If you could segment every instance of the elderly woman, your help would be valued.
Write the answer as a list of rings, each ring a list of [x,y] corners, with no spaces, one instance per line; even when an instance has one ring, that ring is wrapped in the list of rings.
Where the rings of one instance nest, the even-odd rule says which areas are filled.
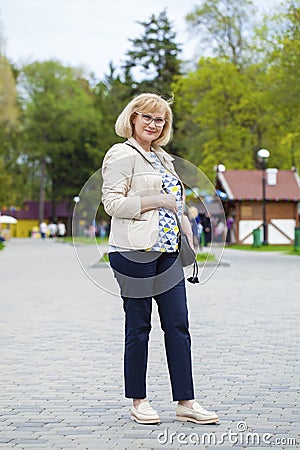
[[[189,237],[192,246],[192,230],[188,219],[184,214],[184,187],[173,167],[171,156],[159,146],[169,143],[172,130],[172,112],[169,102],[156,94],[144,93],[131,100],[120,114],[115,125],[116,134],[128,140],[114,145],[106,153],[102,167],[103,180],[102,199],[105,210],[112,218],[109,239],[109,260],[120,288],[125,316],[125,348],[124,361],[125,397],[133,399],[130,418],[141,424],[155,424],[161,422],[158,414],[151,406],[146,397],[146,377],[148,353],[148,343],[151,324],[152,298],[156,302],[163,332],[173,400],[178,402],[176,409],[176,419],[203,424],[215,423],[219,420],[217,414],[203,409],[194,399],[194,391],[192,373],[191,350],[186,293],[183,269],[178,254],[178,227],[176,217],[181,221],[182,228]]]

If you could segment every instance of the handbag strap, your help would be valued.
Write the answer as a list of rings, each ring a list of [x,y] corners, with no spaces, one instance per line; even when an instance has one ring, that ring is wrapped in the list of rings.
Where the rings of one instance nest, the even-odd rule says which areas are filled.
[[[156,172],[156,169],[153,163],[147,159],[143,153],[137,148],[129,142],[127,141],[126,140],[125,144],[131,147],[137,151],[147,162],[147,163],[151,165]]]
[[[187,278],[187,282],[188,281],[193,284],[198,283],[199,283],[198,276],[198,265],[195,257],[195,261],[193,264],[193,273],[192,277]],[[146,158],[144,154],[138,149],[133,145],[130,142],[126,141],[125,144],[131,147],[137,151],[147,162],[147,163],[151,165],[154,170],[156,171],[154,164]],[[180,235],[184,235],[183,230],[178,216],[177,213],[174,213],[178,227]],[[167,193],[163,184],[162,189]]]

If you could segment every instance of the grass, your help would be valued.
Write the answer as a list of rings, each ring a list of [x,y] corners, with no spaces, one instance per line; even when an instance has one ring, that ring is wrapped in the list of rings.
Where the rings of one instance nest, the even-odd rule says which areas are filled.
[[[265,245],[261,245],[261,247],[255,247],[251,244],[243,244],[245,245],[237,244],[229,244],[228,248],[236,250],[244,250],[258,252],[280,252],[285,253],[291,255],[300,255],[300,249],[296,250],[293,245],[275,245],[271,244]],[[97,237],[98,238],[82,237],[75,237],[75,242],[78,243],[90,245],[95,243],[95,239],[98,244],[108,244],[108,237],[103,238]],[[215,261],[216,259],[214,254],[208,253],[198,253],[197,256],[197,261],[202,262],[207,260],[210,261]],[[65,237],[61,240],[64,242],[68,242],[73,243],[73,237]],[[104,254],[105,259],[102,258],[101,261],[108,262],[108,258],[107,254]],[[0,245],[0,250],[5,247]]]
[[[215,261],[216,259],[215,255],[211,253],[198,253],[197,256],[197,261],[202,262],[207,260],[208,261]]]
[[[94,244],[95,242],[95,241],[99,244],[107,244],[108,242],[108,237],[102,238],[98,237],[94,238],[88,237],[77,237],[76,235],[75,239],[75,243],[88,244]],[[65,237],[61,240],[64,242],[68,242],[73,243],[73,237],[69,236],[67,237]]]
[[[201,254],[197,254],[197,261],[201,262],[205,262],[206,260],[211,261],[215,261],[216,259],[215,255],[213,254],[203,253],[199,253]],[[109,262],[108,254],[106,253],[104,253],[102,257],[99,261],[100,262]]]
[[[287,253],[287,254],[300,256],[300,248],[294,249],[296,248],[294,248],[290,249]]]
[[[1,241],[0,242],[0,251],[4,249],[5,248],[5,244]]]
[[[257,252],[280,252],[292,255],[300,255],[300,249],[296,250],[293,245],[275,245],[271,244],[265,245],[261,245],[261,247],[254,247],[250,244],[241,245],[237,244],[231,244],[227,247],[231,249],[241,250],[245,250]]]
[[[215,261],[216,259],[215,255],[211,253],[200,253],[198,254],[197,255],[197,261],[201,262],[210,261]],[[75,237],[75,243],[88,244],[92,244],[96,243],[94,238],[84,237]],[[99,244],[107,244],[108,242],[108,237],[102,238],[98,238],[97,236],[96,241]],[[109,262],[108,255],[106,252],[100,260],[100,262]],[[73,238],[71,237],[64,237],[61,241],[68,242],[73,242]]]

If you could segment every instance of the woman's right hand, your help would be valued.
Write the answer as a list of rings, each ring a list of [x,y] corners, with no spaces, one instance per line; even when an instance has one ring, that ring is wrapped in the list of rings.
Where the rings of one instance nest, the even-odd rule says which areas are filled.
[[[176,203],[176,199],[175,195],[171,194],[162,194],[160,195],[161,199],[161,203],[160,207],[171,210],[172,212],[177,213],[178,211],[178,209]]]
[[[176,213],[178,212],[178,209],[176,205],[176,199],[175,195],[171,194],[157,194],[159,195],[141,197],[141,211],[142,213],[150,210],[157,209],[162,207],[163,208],[168,209]]]

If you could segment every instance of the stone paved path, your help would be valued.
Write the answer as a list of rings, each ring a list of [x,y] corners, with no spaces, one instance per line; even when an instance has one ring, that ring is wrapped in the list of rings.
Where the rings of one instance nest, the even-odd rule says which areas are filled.
[[[219,267],[213,277],[203,286],[189,285],[188,290],[193,352],[194,377],[198,401],[206,407],[217,411],[221,419],[221,425],[200,426],[173,421],[175,405],[171,400],[162,336],[154,310],[149,360],[148,396],[160,414],[162,423],[158,426],[143,426],[130,421],[128,411],[131,402],[123,397],[122,377],[123,319],[120,299],[103,291],[89,280],[79,265],[71,245],[52,241],[12,240],[0,255],[0,449],[80,449],[99,450],[107,448],[136,449],[216,448],[220,449],[235,448],[300,448],[293,440],[300,442],[299,381],[299,278],[300,258],[286,255],[226,250],[224,258],[231,261],[230,267]],[[95,268],[98,277],[112,278],[110,270]]]

